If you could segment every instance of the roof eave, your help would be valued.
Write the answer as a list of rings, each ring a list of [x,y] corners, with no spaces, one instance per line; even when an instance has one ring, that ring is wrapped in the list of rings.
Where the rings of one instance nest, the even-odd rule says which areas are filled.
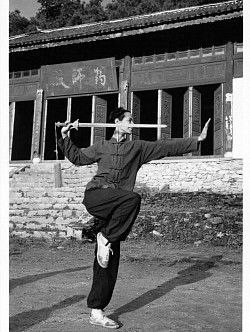
[[[97,35],[79,36],[69,39],[69,37],[62,38],[58,38],[54,40],[44,40],[39,43],[35,44],[32,42],[26,44],[22,44],[12,47],[10,45],[10,53],[27,51],[40,49],[43,48],[47,48],[63,46],[82,43],[91,42],[101,40],[112,39],[130,36],[138,34],[143,34],[183,27],[188,26],[218,22],[224,20],[228,20],[244,16],[242,12],[236,12],[229,14],[217,15],[212,17],[198,18],[198,19],[180,22],[165,23],[157,25],[158,26],[139,27],[135,29],[129,29],[125,30],[115,31],[111,33],[104,33]]]

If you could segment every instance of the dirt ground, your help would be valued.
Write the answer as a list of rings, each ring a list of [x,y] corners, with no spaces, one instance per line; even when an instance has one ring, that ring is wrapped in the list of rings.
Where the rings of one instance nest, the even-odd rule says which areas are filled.
[[[207,332],[231,332],[242,331],[242,257],[241,250],[224,248],[162,243],[147,239],[141,240],[129,240],[122,244],[122,253],[119,274],[112,300],[105,312],[120,323],[119,331],[128,332],[194,332],[198,331]],[[101,327],[92,326],[88,323],[89,313],[86,301],[91,285],[94,244],[89,243],[63,246],[36,245],[16,248],[11,252],[9,264],[10,268],[10,310],[10,331],[17,332],[25,331],[30,332],[82,332],[103,331],[108,330]]]

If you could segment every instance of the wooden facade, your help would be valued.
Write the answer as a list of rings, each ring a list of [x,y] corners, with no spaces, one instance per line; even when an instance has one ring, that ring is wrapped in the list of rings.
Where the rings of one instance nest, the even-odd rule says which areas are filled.
[[[59,134],[54,122],[68,120],[73,121],[77,119],[81,122],[106,122],[110,113],[115,106],[122,106],[132,111],[135,123],[167,124],[168,128],[143,129],[133,129],[132,139],[158,140],[199,135],[201,129],[208,118],[212,119],[207,141],[203,144],[199,156],[215,155],[220,156],[228,155],[232,152],[233,108],[233,80],[243,77],[243,42],[242,1],[230,1],[223,3],[189,8],[144,15],[122,20],[97,23],[69,28],[49,30],[10,38],[10,105],[9,109],[10,119],[10,161],[31,160],[34,152],[38,152],[43,160],[63,159],[62,153],[56,149],[56,139]],[[79,147],[86,147],[101,139],[109,138],[112,134],[112,129],[104,128],[81,128],[77,133],[71,131],[72,138]]]

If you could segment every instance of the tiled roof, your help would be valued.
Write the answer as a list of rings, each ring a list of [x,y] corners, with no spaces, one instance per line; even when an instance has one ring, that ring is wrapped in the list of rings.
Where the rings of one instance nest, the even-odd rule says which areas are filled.
[[[15,52],[41,48],[53,47],[62,45],[92,41],[103,39],[117,38],[130,35],[170,29],[189,25],[205,23],[224,20],[243,16],[243,0],[234,0],[225,2],[185,8],[159,12],[143,15],[130,17],[122,19],[109,21],[105,21],[55,29],[46,30],[9,37],[10,52]]]

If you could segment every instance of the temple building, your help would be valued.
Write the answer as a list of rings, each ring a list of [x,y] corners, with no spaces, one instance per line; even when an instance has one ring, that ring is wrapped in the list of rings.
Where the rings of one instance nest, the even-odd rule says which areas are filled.
[[[156,128],[134,128],[131,139],[156,140],[195,136],[199,134],[206,121],[211,118],[207,140],[202,145],[200,151],[183,157],[188,158],[217,157],[242,158],[241,134],[243,122],[242,112],[243,62],[243,1],[234,0],[225,2],[172,10],[108,21],[84,24],[76,26],[45,30],[10,37],[9,60],[9,104],[10,128],[9,132],[10,162],[31,161],[35,153],[40,155],[41,161],[51,161],[64,158],[61,151],[57,149],[56,142],[61,130],[56,126],[56,122],[73,121],[92,123],[107,122],[110,112],[117,106],[123,106],[132,112],[135,123],[155,124]],[[77,131],[73,130],[69,133],[77,146],[85,148],[101,139],[110,139],[113,128],[85,127]],[[160,128],[160,124],[167,124],[167,128]]]

